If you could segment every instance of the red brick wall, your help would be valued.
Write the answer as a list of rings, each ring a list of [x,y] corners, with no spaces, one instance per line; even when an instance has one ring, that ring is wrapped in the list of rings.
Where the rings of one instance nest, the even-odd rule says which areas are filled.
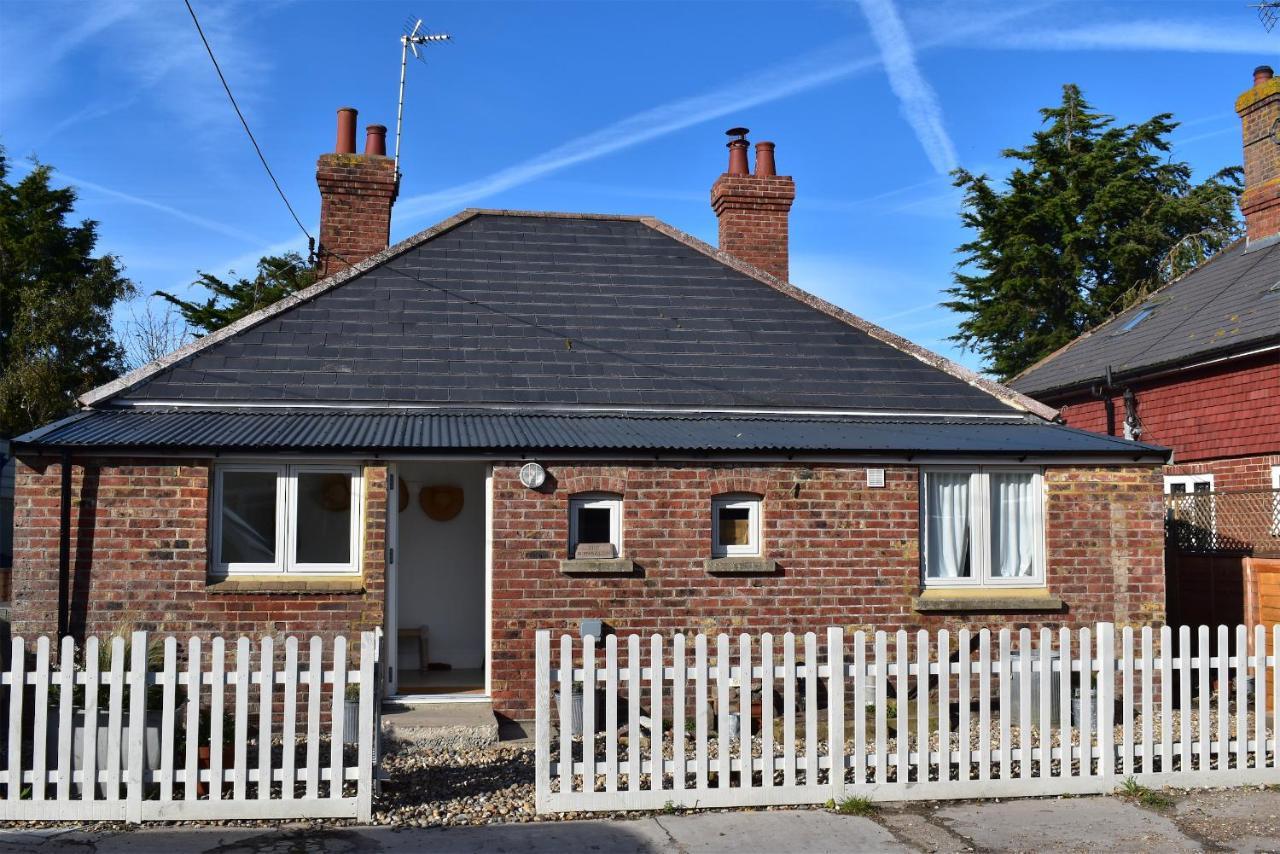
[[[372,465],[365,468],[365,520],[362,592],[219,592],[208,584],[207,552],[209,469],[206,461],[175,463],[152,459],[73,462],[71,629],[76,634],[107,634],[124,625],[165,632],[232,635],[291,632],[326,636],[374,628],[383,623],[386,468]],[[60,463],[19,465],[16,482],[12,625],[13,634],[32,635],[57,631],[60,504]]]
[[[1280,116],[1280,80],[1273,79],[1258,80],[1255,86],[1240,95],[1236,103],[1236,111],[1241,116],[1244,148],[1244,172],[1245,186],[1240,205],[1246,220],[1248,239],[1253,242],[1280,233],[1280,151],[1271,136],[1274,124]]]
[[[789,279],[789,211],[795,197],[793,178],[781,176],[731,175],[722,174],[713,186],[711,199],[719,224],[719,248],[784,281]]]
[[[495,707],[513,717],[531,717],[534,631],[540,628],[577,633],[580,618],[602,617],[620,632],[818,630],[830,625],[878,629],[956,627],[963,625],[1074,626],[1104,620],[1126,623],[1157,623],[1163,618],[1162,509],[1157,467],[1046,469],[1046,543],[1049,591],[1065,599],[1066,613],[1022,614],[919,615],[911,600],[920,591],[917,469],[907,466],[887,467],[885,489],[866,488],[864,466],[832,465],[764,465],[750,468],[689,465],[554,466],[555,490],[546,494],[527,490],[518,481],[518,464],[494,466],[492,673]],[[570,577],[559,570],[567,549],[568,497],[588,489],[624,494],[623,551],[640,567],[635,577]],[[707,573],[711,496],[732,490],[762,494],[765,550],[783,567],[779,576],[719,577]]]
[[[385,249],[389,244],[391,209],[397,194],[394,160],[384,156],[328,153],[319,157],[316,176],[321,196],[320,255],[321,276],[332,275]]]
[[[1142,440],[1174,448],[1174,463],[1179,464],[1228,458],[1280,454],[1280,352],[1272,352],[1248,359],[1225,362],[1197,370],[1178,373],[1150,381],[1134,383],[1139,413],[1144,429]],[[1081,397],[1044,400],[1059,409],[1068,426],[1106,433],[1105,402]],[[1123,434],[1124,404],[1120,395],[1113,398],[1116,415],[1116,434]],[[1266,484],[1250,488],[1270,488],[1269,474]]]

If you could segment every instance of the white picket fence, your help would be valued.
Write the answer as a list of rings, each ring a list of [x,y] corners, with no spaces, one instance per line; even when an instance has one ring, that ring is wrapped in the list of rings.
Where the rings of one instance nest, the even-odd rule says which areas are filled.
[[[824,645],[816,634],[716,636],[712,650],[706,636],[605,637],[601,659],[596,638],[561,636],[555,661],[549,631],[536,635],[536,798],[540,812],[813,804],[857,795],[879,800],[936,799],[1110,792],[1128,776],[1149,787],[1280,783],[1280,757],[1272,709],[1280,708],[1280,628],[1178,630],[1142,628],[1139,632],[1105,623],[1083,629],[916,633],[827,630]]]
[[[348,638],[336,636],[328,651],[320,637],[312,637],[305,652],[292,635],[279,644],[271,637],[180,641],[170,636],[153,646],[147,632],[133,632],[128,642],[119,635],[102,644],[91,636],[80,651],[71,637],[64,637],[55,663],[49,636],[35,639],[33,660],[23,638],[13,638],[9,667],[0,680],[0,718],[7,712],[5,754],[0,760],[0,820],[205,820],[340,817],[370,820],[377,750],[376,710],[378,639],[372,631],[360,635],[358,669],[348,669]],[[344,714],[349,685],[358,693],[358,728],[350,732]]]

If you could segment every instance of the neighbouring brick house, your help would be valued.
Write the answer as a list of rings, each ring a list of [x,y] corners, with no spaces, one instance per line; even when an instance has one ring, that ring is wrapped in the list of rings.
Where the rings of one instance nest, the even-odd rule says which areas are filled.
[[[385,627],[390,691],[420,698],[484,693],[508,716],[530,716],[534,629],[578,630],[580,620],[599,617],[620,631],[807,630],[833,624],[882,628],[991,625],[1074,626],[1101,620],[1148,625],[1162,620],[1160,448],[1052,424],[1053,411],[787,284],[787,219],[795,185],[774,173],[772,145],[761,143],[750,174],[746,139],[730,142],[730,167],[711,191],[723,246],[719,251],[649,217],[469,210],[386,249],[393,173],[375,127],[364,155],[354,154],[354,113],[342,114],[337,153],[321,157],[322,243],[333,276],[83,397],[78,414],[18,438],[14,631],[101,632],[123,619],[175,632],[332,632]]]
[[[1245,184],[1241,204],[1248,236],[1199,268],[1164,287],[1059,350],[1011,381],[1010,386],[1058,409],[1062,420],[1071,426],[1112,435],[1135,436],[1173,449],[1172,462],[1162,472],[1172,511],[1186,511],[1195,524],[1174,529],[1200,557],[1171,556],[1170,606],[1178,620],[1237,623],[1244,618],[1245,580],[1240,573],[1240,556],[1280,555],[1280,417],[1280,83],[1266,65],[1255,70],[1254,85],[1235,102],[1243,127]]]

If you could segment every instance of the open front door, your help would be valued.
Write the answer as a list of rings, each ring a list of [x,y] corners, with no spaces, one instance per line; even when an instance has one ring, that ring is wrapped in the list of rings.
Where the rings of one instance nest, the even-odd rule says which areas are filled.
[[[398,694],[398,616],[397,612],[398,592],[398,572],[399,506],[401,485],[397,466],[391,463],[388,467],[388,487],[385,540],[386,546],[384,620],[385,625],[384,690],[383,695],[390,697]]]

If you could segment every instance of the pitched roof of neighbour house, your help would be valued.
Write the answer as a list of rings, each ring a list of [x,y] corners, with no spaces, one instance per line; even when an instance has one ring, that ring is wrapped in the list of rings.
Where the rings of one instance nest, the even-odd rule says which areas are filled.
[[[499,211],[467,211],[80,398],[87,410],[18,438],[23,446],[92,448],[378,450],[623,449],[713,451],[862,451],[1162,455],[1163,449],[1095,436],[1044,422],[1055,412],[650,218]]]
[[[24,437],[28,445],[67,448],[251,451],[283,450],[389,452],[424,448],[479,452],[582,450],[725,452],[853,452],[869,454],[990,455],[1118,455],[1130,459],[1163,460],[1164,449],[1045,422],[1030,417],[1011,420],[975,417],[893,418],[866,416],[726,415],[611,413],[361,411],[329,412],[316,410],[208,409],[156,407],[79,413]]]
[[[1099,382],[1109,365],[1115,378],[1133,377],[1230,355],[1247,353],[1280,342],[1280,241],[1271,240],[1248,246],[1242,241],[1093,330],[1086,333],[1014,378],[1008,385],[1023,393],[1038,396],[1067,391]]]

